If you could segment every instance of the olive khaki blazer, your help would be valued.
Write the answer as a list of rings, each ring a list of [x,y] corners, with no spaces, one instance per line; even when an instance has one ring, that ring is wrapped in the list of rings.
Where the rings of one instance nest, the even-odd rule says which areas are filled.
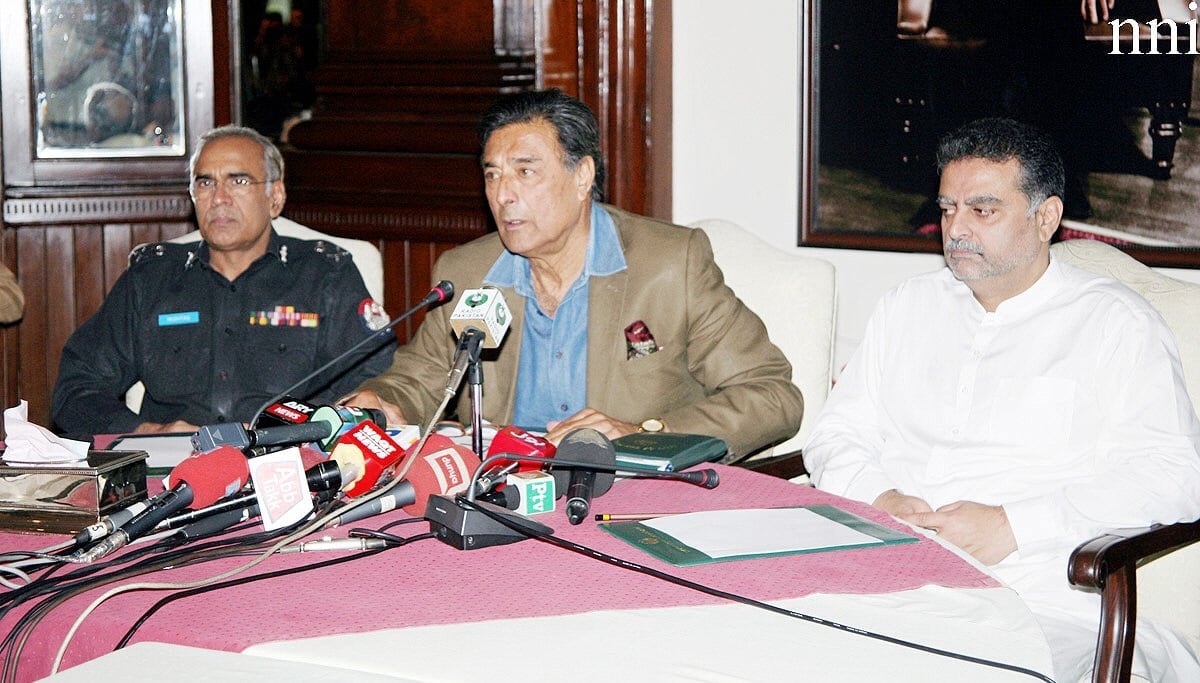
[[[705,232],[656,221],[605,206],[615,223],[628,268],[611,276],[593,277],[590,282],[586,395],[588,406],[617,419],[636,424],[651,417],[661,418],[671,431],[713,435],[728,441],[733,461],[796,434],[804,412],[801,392],[791,381],[791,367],[781,351],[769,341],[763,322],[726,287]],[[459,297],[429,312],[411,342],[397,350],[390,370],[361,386],[398,405],[407,419],[424,423],[441,402],[447,374],[456,346],[448,319]],[[497,425],[509,425],[513,415],[526,300],[510,288],[501,288],[514,319],[499,349],[483,351],[483,418]],[[435,264],[433,280],[451,280],[459,291],[478,287],[504,248],[495,232],[444,253]],[[659,346],[658,352],[628,360],[625,327],[638,320],[643,320]],[[464,419],[470,415],[468,391],[459,391],[457,411]]]

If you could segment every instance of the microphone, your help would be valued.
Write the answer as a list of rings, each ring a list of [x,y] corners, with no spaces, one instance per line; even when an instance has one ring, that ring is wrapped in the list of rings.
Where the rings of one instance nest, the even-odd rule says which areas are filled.
[[[151,499],[149,508],[135,515],[126,523],[90,549],[74,553],[72,561],[90,563],[111,553],[152,530],[155,526],[181,509],[188,507],[199,508],[208,506],[244,487],[249,478],[249,469],[245,456],[235,448],[223,447],[207,453],[193,454],[179,463],[170,473],[171,489]]]
[[[363,408],[351,406],[322,406],[316,410],[310,421],[315,422],[322,422],[328,425],[330,432],[330,436],[318,441],[318,448],[328,453],[338,440],[357,425],[369,421],[383,429],[387,428],[386,417],[382,410],[370,408]]]
[[[446,397],[451,397],[456,393],[468,368],[471,363],[478,361],[481,345],[486,338],[486,333],[476,327],[468,327],[460,333],[459,343],[443,391]]]
[[[553,458],[557,450],[556,446],[547,439],[510,424],[499,430],[492,439],[486,455],[490,457],[496,455],[514,454],[522,456],[530,455],[546,458]],[[511,471],[522,472],[542,469],[544,463],[533,460],[519,458],[515,459],[503,458],[498,461],[476,480],[475,489],[477,495],[481,495],[492,489],[501,490],[505,488],[504,479]]]
[[[230,509],[207,515],[182,527],[177,533],[177,537],[186,542],[192,541],[222,532],[236,524],[248,521],[261,513],[258,504],[251,499],[251,504],[242,507]]]
[[[345,525],[361,519],[401,508],[414,517],[422,513],[426,502],[431,495],[455,493],[464,489],[473,470],[479,466],[479,460],[471,451],[458,445],[443,435],[434,434],[427,439],[420,455],[416,457],[405,479],[386,493],[358,505],[328,522],[326,528]]]
[[[287,424],[296,424],[307,422],[319,407],[292,397],[285,396],[265,408],[261,418],[269,418],[270,426],[275,426]]]
[[[133,517],[151,507],[150,499],[143,501],[137,502],[103,517],[98,522],[87,527],[77,533],[74,538],[75,546],[79,547],[103,538],[127,522]]]
[[[442,495],[430,496],[424,515],[434,536],[445,543],[460,550],[470,550],[517,542],[527,539],[530,534],[552,534],[554,530],[533,520],[499,506],[475,500],[473,481],[468,487],[468,494],[465,499]],[[557,471],[552,471],[555,480],[568,477],[560,468],[570,467],[609,472],[620,472],[636,478],[652,478],[684,481],[711,489],[719,485],[719,477],[715,469],[684,472],[666,472],[654,470],[635,470],[615,465],[615,449],[612,464],[607,464],[607,457],[601,455],[605,462],[569,459],[561,450],[568,443],[565,437],[554,458],[506,453],[488,456],[480,466],[480,470],[504,458],[533,461],[553,466]],[[594,451],[588,455],[596,456],[595,449],[585,439],[588,435],[580,435],[578,449]],[[493,516],[504,519],[507,523],[496,520]],[[488,514],[479,510],[488,509]]]
[[[310,381],[334,365],[343,361],[356,351],[373,340],[379,341],[396,325],[428,306],[443,303],[453,298],[455,290],[453,283],[447,280],[442,280],[433,287],[428,294],[415,305],[392,320],[379,330],[363,339],[267,401],[254,415],[249,423],[252,428],[256,426],[260,417],[271,405],[279,402],[293,391]]]
[[[575,467],[570,469],[568,474],[556,467],[552,471],[556,481],[557,490],[564,491],[567,498],[565,507],[569,523],[577,526],[587,517],[592,497],[598,497],[610,491],[615,477],[612,471],[588,467]],[[611,441],[597,430],[586,428],[572,431],[561,440],[559,448],[563,459],[584,462],[615,469],[616,464],[615,449]]]
[[[245,452],[252,448],[314,442],[326,453],[339,436],[356,424],[369,420],[386,428],[386,418],[382,410],[342,406],[322,406],[315,411],[310,419],[301,423],[253,429],[248,429],[241,424],[234,422],[203,426],[190,439],[196,452],[207,452],[223,446],[231,446]]]
[[[483,348],[497,348],[502,341],[511,323],[512,316],[501,291],[491,287],[467,290],[463,292],[450,316],[449,321],[456,335],[461,338],[467,329],[478,329],[484,334]]]
[[[158,524],[154,529],[161,530],[177,528],[213,516],[252,507],[257,515],[257,498],[255,492],[251,491],[244,494],[223,499],[211,505],[173,516]],[[305,471],[307,485],[310,492],[318,494],[337,490],[341,487],[342,477],[338,463],[324,459]]]
[[[218,510],[217,504],[204,509],[209,513],[192,520],[180,528],[175,537],[185,542],[189,542],[223,532],[236,524],[248,521],[260,515],[261,510],[252,493],[247,499],[239,497],[242,502],[240,506]],[[329,501],[337,492],[329,490],[315,491],[315,502],[319,505]],[[306,471],[311,488],[313,480],[313,469]],[[173,518],[170,522],[179,518]]]
[[[404,454],[404,450],[379,426],[369,420],[357,424],[340,436],[330,450],[330,459],[338,464],[343,479],[342,488],[348,497],[357,497],[374,488],[381,478]]]
[[[560,485],[564,481],[569,482],[569,473],[562,471],[573,467],[612,472],[625,478],[640,479],[661,479],[684,482],[710,489],[716,488],[719,484],[719,473],[712,468],[679,472],[671,471],[651,470],[623,465],[610,465],[571,459],[557,454],[554,458],[509,454],[488,457],[485,462],[490,465],[494,458],[507,456],[538,461],[553,468],[562,467],[558,470],[551,469],[551,474],[555,475],[556,484]]]

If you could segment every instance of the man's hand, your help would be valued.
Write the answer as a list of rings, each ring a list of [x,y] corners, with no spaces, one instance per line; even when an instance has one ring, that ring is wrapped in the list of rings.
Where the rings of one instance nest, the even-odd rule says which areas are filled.
[[[1087,23],[1095,24],[1109,21],[1109,12],[1114,6],[1116,0],[1081,0],[1081,15]]]
[[[873,506],[889,513],[896,517],[907,520],[908,516],[918,513],[932,512],[931,506],[922,499],[916,497],[903,494],[895,489],[891,489],[879,495],[873,502]]]
[[[561,421],[553,421],[547,424],[547,433],[546,438],[556,445],[569,433],[579,428],[592,428],[612,439],[639,431],[638,425],[617,420],[591,408],[586,408],[566,419]]]
[[[915,525],[936,531],[940,537],[966,551],[985,565],[995,565],[1016,550],[1017,545],[1003,507],[986,505],[968,501],[958,501],[940,507],[936,511],[897,516]]]
[[[160,423],[146,422],[142,423],[135,428],[134,433],[156,433],[179,432],[194,432],[198,431],[198,427],[182,420],[179,420],[168,423]]]
[[[409,424],[398,406],[383,400],[376,392],[369,390],[364,390],[348,395],[337,402],[343,405],[382,410],[389,426],[396,426]]]

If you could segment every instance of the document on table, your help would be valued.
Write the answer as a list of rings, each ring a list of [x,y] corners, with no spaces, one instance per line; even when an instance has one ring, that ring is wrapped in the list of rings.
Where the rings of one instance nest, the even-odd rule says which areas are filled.
[[[708,511],[672,515],[636,522],[614,522],[599,526],[641,549],[669,562],[682,566],[711,562],[799,553],[808,553],[918,541],[917,537],[881,525],[830,505],[796,507]]]
[[[118,437],[105,450],[121,450],[144,451],[148,454],[147,467],[152,470],[172,468],[193,453],[191,438],[193,432],[142,434],[132,434]]]

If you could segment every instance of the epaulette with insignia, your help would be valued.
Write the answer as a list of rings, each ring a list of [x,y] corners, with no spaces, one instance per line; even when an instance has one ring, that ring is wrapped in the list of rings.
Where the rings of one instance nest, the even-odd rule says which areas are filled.
[[[334,243],[324,240],[319,239],[308,241],[312,246],[314,252],[323,255],[330,260],[335,263],[351,255],[350,252],[339,246]]]
[[[140,244],[130,252],[128,258],[128,266],[132,266],[150,261],[150,260],[169,256],[174,256],[182,260],[191,261],[187,257],[189,251],[194,251],[199,243],[180,244],[164,242]]]

